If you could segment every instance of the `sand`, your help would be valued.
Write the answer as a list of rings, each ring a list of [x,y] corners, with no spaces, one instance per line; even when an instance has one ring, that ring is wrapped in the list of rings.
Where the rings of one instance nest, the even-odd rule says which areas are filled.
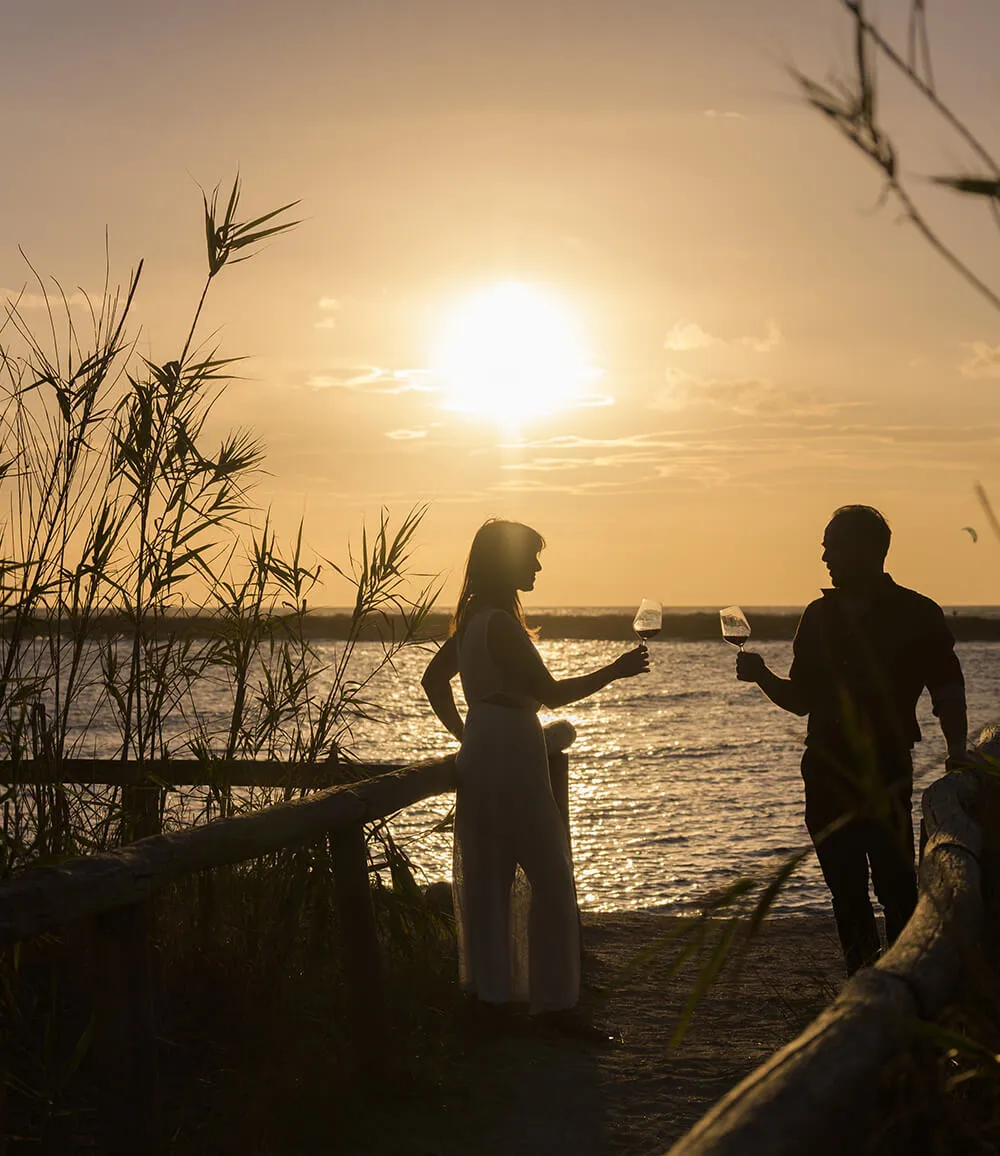
[[[774,1051],[793,1039],[839,990],[845,977],[832,918],[816,916],[771,917],[738,963],[734,959],[700,1002],[684,1041],[672,1051],[669,1040],[693,985],[696,969],[692,963],[675,975],[671,971],[677,948],[664,938],[678,927],[678,917],[651,912],[584,916],[585,1004],[596,1022],[616,1032],[620,1042],[606,1046],[529,1029],[495,1032],[468,1028],[454,1068],[434,1090],[394,1105],[384,1127],[350,1152],[422,1156],[536,1156],[663,1153],[719,1098]]]

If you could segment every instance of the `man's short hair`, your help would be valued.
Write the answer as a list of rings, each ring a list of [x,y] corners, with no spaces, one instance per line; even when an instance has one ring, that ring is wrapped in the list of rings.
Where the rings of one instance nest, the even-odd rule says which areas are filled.
[[[832,526],[835,522],[848,528],[851,534],[870,545],[874,550],[878,550],[883,560],[890,546],[891,530],[887,521],[880,511],[871,506],[860,504],[852,504],[839,507],[833,512],[828,525]]]

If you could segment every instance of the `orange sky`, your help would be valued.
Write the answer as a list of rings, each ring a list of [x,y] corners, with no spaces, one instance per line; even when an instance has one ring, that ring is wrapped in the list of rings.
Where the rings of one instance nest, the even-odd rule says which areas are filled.
[[[205,319],[228,353],[253,355],[219,411],[225,421],[254,424],[271,448],[258,495],[288,532],[304,512],[309,545],[329,557],[385,504],[400,514],[415,501],[430,502],[416,559],[423,570],[450,574],[443,601],[451,602],[470,536],[492,514],[530,521],[549,539],[535,605],[627,605],[646,594],[669,604],[803,604],[825,580],[818,549],[825,518],[836,505],[860,500],[880,506],[896,531],[890,570],[946,604],[1000,602],[999,544],[989,539],[971,489],[977,478],[1000,500],[1000,317],[958,280],[892,210],[878,210],[878,176],[797,97],[785,64],[822,76],[848,63],[848,31],[834,0],[474,2],[470,0],[288,0],[283,4],[180,0],[155,8],[118,0],[36,0],[4,10],[0,113],[6,158],[0,231],[0,286],[19,289],[27,275],[16,246],[65,284],[100,287],[106,224],[117,274],[147,258],[138,307],[146,355],[175,357],[205,269],[199,190],[242,171],[248,212],[301,197],[302,226],[219,279]],[[432,336],[450,307],[486,285],[510,280],[546,288],[576,316],[600,376],[594,388],[609,404],[562,408],[513,428],[444,407],[441,389],[426,389]],[[992,6],[931,4],[937,84],[979,128],[996,102],[1000,17]],[[905,169],[919,175],[961,168],[965,155],[904,93],[887,90]],[[991,223],[983,210],[917,185],[948,237],[990,269]],[[883,3],[882,16],[899,27],[907,4]],[[977,546],[961,528],[983,530]]]

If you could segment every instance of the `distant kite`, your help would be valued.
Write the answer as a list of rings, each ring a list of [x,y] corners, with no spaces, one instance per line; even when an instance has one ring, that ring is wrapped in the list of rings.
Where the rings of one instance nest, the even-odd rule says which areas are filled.
[[[978,540],[978,536],[977,532],[972,526],[966,526],[961,529],[969,534],[973,543],[976,543]]]

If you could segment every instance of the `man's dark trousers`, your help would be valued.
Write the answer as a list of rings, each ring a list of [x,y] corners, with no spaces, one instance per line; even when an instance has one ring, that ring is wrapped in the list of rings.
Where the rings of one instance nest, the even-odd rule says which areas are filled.
[[[896,753],[891,760],[879,760],[877,772],[864,775],[850,760],[808,746],[801,762],[806,794],[806,825],[815,846],[822,873],[832,895],[834,915],[849,975],[877,960],[880,952],[880,941],[868,890],[869,868],[875,893],[884,910],[887,942],[893,943],[914,911],[917,899],[911,805],[912,765],[909,753]]]

